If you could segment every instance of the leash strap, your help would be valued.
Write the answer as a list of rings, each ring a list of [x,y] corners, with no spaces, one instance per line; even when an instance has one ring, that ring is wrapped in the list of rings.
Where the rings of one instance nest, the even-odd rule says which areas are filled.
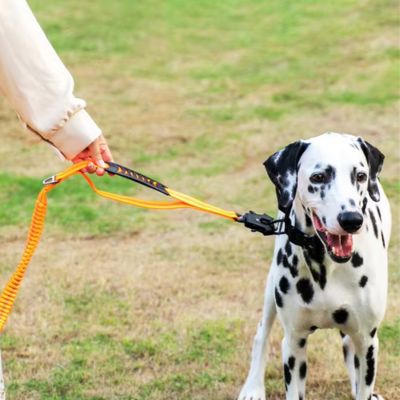
[[[64,181],[74,175],[79,174],[84,178],[94,192],[102,197],[125,204],[142,208],[168,210],[183,208],[189,208],[217,215],[233,221],[237,221],[239,216],[235,212],[216,207],[179,192],[173,190],[143,175],[114,163],[110,163],[107,171],[124,177],[151,188],[175,199],[171,201],[157,201],[143,200],[132,197],[120,195],[98,189],[87,175],[80,171],[87,167],[89,162],[85,161],[73,165],[62,172],[43,181],[44,186],[40,192],[36,200],[25,248],[21,259],[14,273],[6,285],[0,297],[0,333],[4,328],[16,298],[22,281],[29,264],[39,243],[44,227],[47,205],[47,194]]]
[[[80,171],[88,166],[88,160],[73,165],[62,172],[43,181],[44,186],[40,192],[36,200],[25,248],[21,259],[14,273],[6,285],[0,296],[0,332],[3,330],[10,314],[23,278],[40,240],[44,227],[47,205],[47,194],[64,181],[73,176],[79,174],[84,178],[92,190],[98,195],[104,198],[132,206],[150,209],[170,210],[184,208],[188,208],[220,216],[229,220],[242,223],[254,232],[260,232],[266,236],[272,235],[287,234],[290,241],[301,246],[310,247],[314,238],[307,236],[297,228],[292,226],[288,217],[283,220],[276,220],[265,214],[257,214],[251,211],[242,215],[237,214],[236,212],[220,208],[174,190],[153,179],[139,173],[135,171],[112,162],[108,163],[107,171],[111,173],[128,179],[152,189],[172,198],[172,201],[158,201],[144,200],[117,194],[98,189],[90,178]]]

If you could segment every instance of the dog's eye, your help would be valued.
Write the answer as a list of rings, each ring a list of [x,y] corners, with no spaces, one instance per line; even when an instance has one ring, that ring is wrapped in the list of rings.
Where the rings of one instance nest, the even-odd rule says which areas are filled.
[[[310,181],[317,184],[324,183],[326,180],[326,176],[322,173],[315,173],[310,177]]]
[[[367,179],[367,174],[363,172],[359,172],[358,174],[357,172],[357,182],[361,183],[366,181]]]

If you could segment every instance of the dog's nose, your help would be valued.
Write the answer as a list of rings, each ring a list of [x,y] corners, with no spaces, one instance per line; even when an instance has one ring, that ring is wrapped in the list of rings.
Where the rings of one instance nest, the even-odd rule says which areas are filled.
[[[340,225],[345,231],[349,233],[353,233],[360,229],[363,223],[363,215],[357,212],[344,212],[339,214],[337,219]]]

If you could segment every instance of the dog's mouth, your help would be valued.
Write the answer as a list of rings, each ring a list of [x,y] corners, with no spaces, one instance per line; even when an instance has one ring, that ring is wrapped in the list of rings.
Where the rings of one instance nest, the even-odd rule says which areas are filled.
[[[322,223],[318,216],[314,213],[312,213],[314,226],[319,236],[325,245],[330,256],[335,262],[343,263],[349,261],[352,255],[353,251],[353,238],[351,234],[338,235],[330,233],[327,229]]]

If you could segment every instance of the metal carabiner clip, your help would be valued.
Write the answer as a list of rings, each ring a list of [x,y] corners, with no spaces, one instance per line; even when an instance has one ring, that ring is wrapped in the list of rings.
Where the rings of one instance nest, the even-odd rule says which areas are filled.
[[[56,175],[54,175],[52,176],[47,178],[42,181],[42,184],[45,186],[54,184],[58,183],[58,179],[57,179]]]

